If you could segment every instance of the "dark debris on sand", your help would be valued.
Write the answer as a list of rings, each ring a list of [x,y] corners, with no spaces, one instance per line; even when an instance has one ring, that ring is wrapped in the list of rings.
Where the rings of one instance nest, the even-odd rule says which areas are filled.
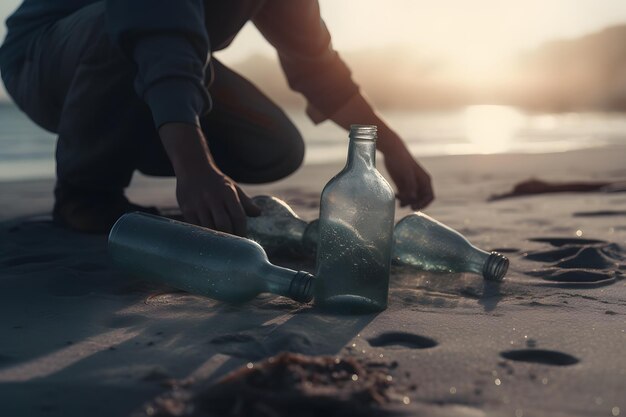
[[[173,417],[227,416],[240,417],[270,417],[295,416],[306,417],[321,416],[328,417],[351,416],[359,417],[390,414],[382,406],[391,402],[393,397],[391,378],[388,378],[388,368],[377,363],[372,365],[354,358],[341,358],[325,356],[310,356],[284,352],[256,364],[242,367],[228,374],[209,386],[202,388],[180,388],[155,400],[146,406],[138,416]]]
[[[552,262],[552,264],[537,270],[528,271],[527,275],[540,277],[546,281],[573,287],[611,285],[623,278],[624,260],[624,249],[618,244],[599,240],[589,239],[555,238],[536,238],[530,240],[538,242],[547,243],[557,249],[533,251],[525,254],[526,259],[539,262]]]

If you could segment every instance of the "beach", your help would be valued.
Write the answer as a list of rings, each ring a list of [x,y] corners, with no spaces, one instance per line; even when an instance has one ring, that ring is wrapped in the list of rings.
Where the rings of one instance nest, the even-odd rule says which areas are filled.
[[[515,184],[532,177],[552,181],[626,181],[626,145],[613,145],[554,153],[432,156],[419,159],[433,177],[436,201],[424,212],[464,234],[475,246],[504,253],[512,261],[506,279],[500,285],[470,274],[432,273],[393,267],[388,309],[378,314],[343,316],[321,313],[312,306],[265,294],[246,304],[230,305],[132,279],[113,268],[106,254],[106,236],[83,235],[59,228],[51,223],[53,179],[0,181],[0,400],[3,416],[111,416],[188,415],[184,409],[223,376],[241,367],[253,369],[262,361],[284,351],[358,361],[366,368],[374,366],[389,377],[385,400],[371,407],[375,415],[391,411],[417,416],[626,416],[626,280],[626,192],[544,194],[488,202],[490,195],[508,192]],[[344,164],[334,162],[305,166],[288,179],[269,185],[244,187],[250,196],[268,194],[285,200],[305,221],[317,218],[321,188]],[[174,180],[136,177],[128,193],[132,202],[175,210]],[[276,264],[313,271],[312,260],[272,259]],[[406,209],[397,209],[396,220],[411,212]],[[290,415],[305,415],[306,410],[292,409]],[[331,384],[325,395],[335,395]]]

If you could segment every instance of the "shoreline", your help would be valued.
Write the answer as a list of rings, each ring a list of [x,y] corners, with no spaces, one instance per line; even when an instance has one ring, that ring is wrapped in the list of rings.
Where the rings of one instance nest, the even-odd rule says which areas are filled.
[[[601,147],[554,153],[486,154],[430,156],[417,159],[432,175],[437,200],[426,211],[442,207],[460,195],[466,196],[467,191],[478,192],[485,200],[492,194],[509,191],[516,183],[529,178],[539,178],[544,180],[561,181],[626,180],[626,168],[622,168],[622,162],[626,157],[626,145]],[[17,217],[32,215],[44,215],[52,210],[54,178],[40,178],[5,181],[0,181],[0,222]],[[291,176],[273,183],[257,185],[241,185],[250,196],[275,193],[278,198],[289,199],[289,194],[304,192],[310,203],[310,194],[319,194],[328,180],[342,169],[344,161],[304,165]],[[127,191],[130,200],[140,204],[175,208],[175,179],[151,177],[136,173]],[[465,187],[469,178],[480,181],[482,185],[476,189]],[[377,167],[385,176],[384,159],[379,155]],[[403,214],[407,211],[399,209]]]

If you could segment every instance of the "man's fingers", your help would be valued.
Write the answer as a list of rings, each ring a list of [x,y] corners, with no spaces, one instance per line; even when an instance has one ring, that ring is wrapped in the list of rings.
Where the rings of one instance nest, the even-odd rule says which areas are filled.
[[[202,226],[202,223],[199,218],[194,211],[183,210],[183,217],[186,222],[191,224],[200,225]]]
[[[228,199],[225,203],[232,225],[233,233],[239,236],[245,237],[247,235],[247,231],[246,216],[243,208],[239,201],[234,199]]]
[[[424,208],[430,204],[434,199],[434,193],[429,179],[427,176],[426,181],[421,181],[419,188],[420,194],[420,198],[411,205],[413,210],[418,210]]]
[[[410,188],[406,186],[406,183],[400,187],[398,194],[396,196],[398,199],[401,207],[411,206],[412,210],[418,210],[427,206],[434,200],[434,195],[429,177],[427,176],[423,178],[415,178],[411,183]]]
[[[215,227],[211,214],[208,210],[204,209],[203,211],[202,209],[198,212],[198,216],[200,223],[200,225],[204,227],[213,229]]]
[[[399,201],[401,207],[404,207],[414,202],[415,198],[407,192],[407,190],[406,186],[402,185],[398,187],[398,192],[396,195],[396,197]]]
[[[235,186],[236,188],[240,203],[243,208],[245,215],[252,217],[256,217],[261,214],[261,210],[245,193],[239,186]]]
[[[403,195],[397,194],[396,197],[398,199],[400,206],[401,207],[405,207],[413,203],[413,201],[405,196]]]
[[[431,194],[426,194],[415,203],[410,206],[414,210],[419,210],[426,207],[434,200],[434,196]]]
[[[231,221],[228,213],[222,204],[212,206],[211,212],[213,219],[215,229],[227,233],[233,233],[233,229]]]
[[[411,208],[414,210],[419,210],[429,205],[433,201],[434,195],[430,176],[422,167],[415,163],[413,167],[413,177],[415,184],[416,197],[411,202]]]
[[[417,200],[416,193],[408,194],[410,193],[405,192],[401,193],[399,192],[396,196],[399,201],[401,207],[403,207],[414,204]],[[414,191],[416,187],[417,186],[414,186]]]

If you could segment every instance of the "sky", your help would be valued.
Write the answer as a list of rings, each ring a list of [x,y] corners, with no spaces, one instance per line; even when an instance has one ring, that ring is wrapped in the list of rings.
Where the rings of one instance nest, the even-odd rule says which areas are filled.
[[[484,68],[491,67],[522,50],[532,48],[552,39],[572,38],[601,29],[607,26],[626,22],[626,0],[500,0],[320,0],[323,17],[332,34],[335,48],[340,51],[346,51],[399,45],[417,56],[436,57],[443,58],[463,69],[467,74],[484,73]],[[273,51],[250,24],[239,35],[228,50],[219,54],[224,63],[233,63],[255,54],[273,55]],[[4,20],[19,4],[21,0],[0,0],[0,20]],[[0,29],[0,38],[4,38],[5,30],[4,25]]]
[[[489,0],[389,0],[384,2],[379,0],[321,0],[322,15],[332,34],[335,47],[341,51],[401,44],[411,49],[417,54],[442,56],[455,61],[486,61],[537,46],[544,42],[554,39],[576,37],[612,25],[626,22],[626,0]],[[253,27],[248,27],[239,35],[234,48],[229,48],[228,58],[240,59],[254,52],[267,53],[271,50],[257,34]]]

